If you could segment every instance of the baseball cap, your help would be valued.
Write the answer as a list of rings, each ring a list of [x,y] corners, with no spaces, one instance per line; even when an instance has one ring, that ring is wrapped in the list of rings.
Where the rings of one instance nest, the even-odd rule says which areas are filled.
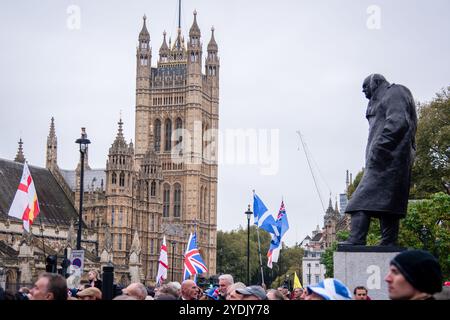
[[[265,290],[260,286],[247,286],[249,287],[238,289],[236,289],[236,292],[245,296],[252,295],[256,296],[257,297],[261,300],[266,300],[267,298]]]
[[[218,288],[219,287],[213,287],[209,289],[205,292],[205,295],[215,300],[219,300],[219,293],[220,295]]]

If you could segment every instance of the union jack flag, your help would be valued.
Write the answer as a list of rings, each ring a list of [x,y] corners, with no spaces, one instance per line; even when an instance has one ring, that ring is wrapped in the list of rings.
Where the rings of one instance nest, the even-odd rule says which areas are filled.
[[[197,247],[196,238],[196,232],[190,234],[185,254],[184,259],[184,273],[183,280],[189,279],[193,275],[203,273],[208,271],[208,270],[203,260]]]
[[[286,213],[285,209],[284,202],[282,201],[280,209],[277,216],[277,221],[280,220],[281,220],[281,219]]]

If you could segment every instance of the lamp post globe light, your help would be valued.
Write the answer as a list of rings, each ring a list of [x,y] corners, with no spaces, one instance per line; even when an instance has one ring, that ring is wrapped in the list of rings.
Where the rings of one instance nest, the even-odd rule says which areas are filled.
[[[77,237],[77,250],[81,250],[81,246],[82,224],[83,201],[84,173],[84,160],[87,149],[89,144],[91,143],[89,139],[87,139],[87,135],[84,128],[80,128],[82,129],[81,138],[77,139],[75,143],[79,144],[80,157],[81,161],[80,182],[80,194],[79,213],[79,217]]]
[[[245,213],[247,216],[248,225],[247,232],[248,236],[247,246],[247,286],[250,286],[250,218],[253,213],[251,210],[250,205],[248,205],[248,209]]]

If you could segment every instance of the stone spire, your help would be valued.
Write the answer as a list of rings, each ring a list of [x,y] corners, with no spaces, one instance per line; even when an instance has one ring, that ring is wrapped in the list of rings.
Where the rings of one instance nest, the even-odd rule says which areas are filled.
[[[23,151],[23,143],[21,137],[18,143],[19,145],[18,150],[16,156],[14,160],[15,162],[24,163],[25,163],[25,159]]]
[[[116,140],[124,140],[123,131],[123,123],[121,118],[120,117],[118,124],[118,131],[117,135]]]
[[[47,138],[47,145],[46,164],[46,169],[50,169],[57,165],[57,139],[55,129],[54,117],[52,117],[51,120],[50,129],[49,134]]]
[[[110,153],[114,153],[118,151],[126,151],[128,148],[129,147],[124,137],[123,132],[123,123],[121,118],[120,117],[118,124],[118,129],[117,134],[115,140],[112,145],[111,150],[110,148]]]
[[[329,204],[329,205],[326,211],[326,217],[333,214],[334,212],[333,206],[331,198],[331,194],[330,193]]]
[[[339,214],[338,205],[337,196],[336,198],[335,205],[335,209],[334,209],[336,214]]]
[[[217,52],[218,50],[218,46],[216,41],[214,35],[215,28],[213,26],[211,29],[211,38],[208,44],[207,48],[208,52]]]
[[[168,55],[170,54],[170,49],[168,45],[167,46],[166,37],[166,31],[164,31],[163,34],[163,42],[161,46],[159,51],[160,57],[160,61],[163,62],[167,62]]]
[[[189,32],[189,36],[192,38],[193,37],[198,37],[198,39],[201,35],[200,29],[197,23],[197,18],[196,20],[197,12],[195,9],[193,13],[194,17],[194,20]]]
[[[178,28],[177,31],[177,37],[173,45],[172,50],[176,50],[180,51],[184,49],[184,40],[181,33],[181,28]]]
[[[163,42],[160,48],[160,54],[163,53],[165,53],[169,51],[170,50],[167,44],[166,37],[167,34],[165,30],[163,33]]]
[[[150,35],[147,29],[146,22],[146,20],[147,18],[145,14],[143,17],[143,26],[141,31],[139,35],[139,41],[142,42],[149,42],[150,40]]]

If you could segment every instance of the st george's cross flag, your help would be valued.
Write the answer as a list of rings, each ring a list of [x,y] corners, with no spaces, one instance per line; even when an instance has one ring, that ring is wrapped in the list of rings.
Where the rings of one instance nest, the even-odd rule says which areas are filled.
[[[183,280],[189,279],[193,275],[201,274],[208,271],[208,270],[201,256],[197,246],[196,237],[195,231],[193,234],[191,233],[188,241],[184,259],[184,265]]]
[[[40,210],[34,183],[29,169],[27,163],[25,163],[23,169],[22,176],[18,188],[13,201],[9,210],[8,215],[23,220],[23,227],[28,233],[30,226],[38,215]]]
[[[161,247],[159,260],[158,265],[158,271],[157,275],[156,280],[157,285],[161,285],[167,278],[168,270],[168,256],[165,236],[164,235]]]

